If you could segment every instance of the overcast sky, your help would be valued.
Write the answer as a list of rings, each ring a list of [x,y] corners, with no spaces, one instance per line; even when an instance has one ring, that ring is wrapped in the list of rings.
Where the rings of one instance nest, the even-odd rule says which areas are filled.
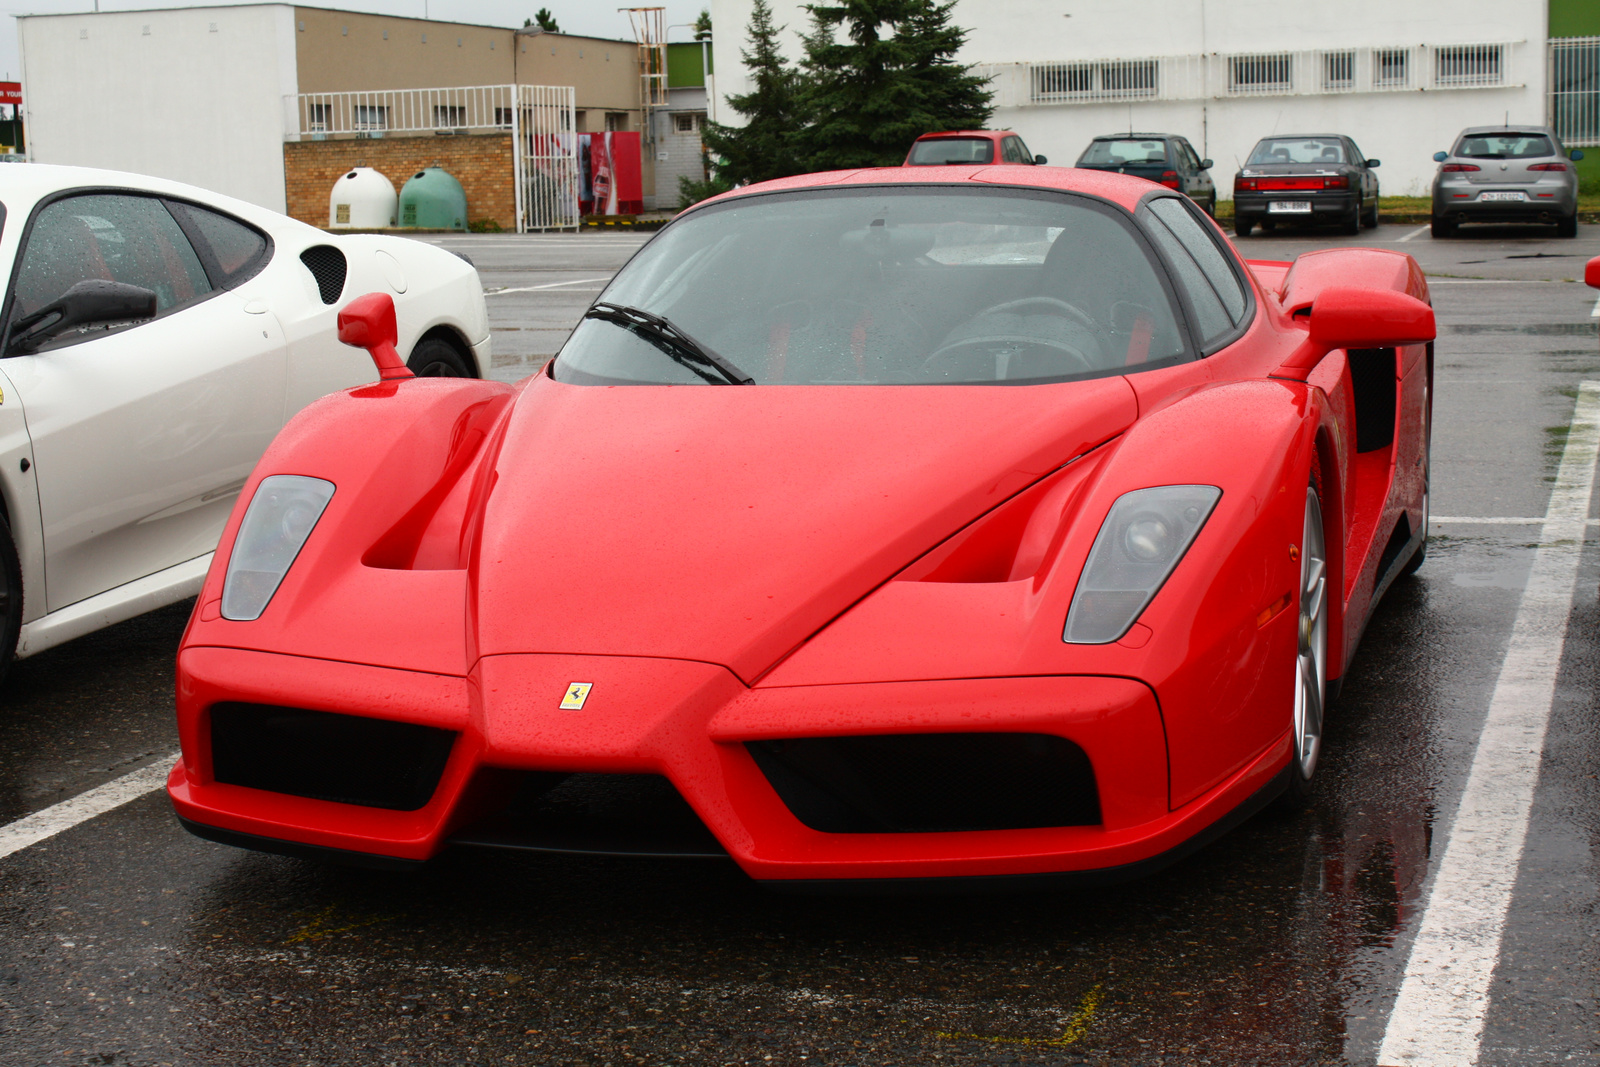
[[[628,40],[634,39],[627,14],[618,10],[618,4],[598,0],[377,0],[344,0],[336,3],[314,3],[303,5],[329,8],[520,28],[541,7],[549,8],[563,32]],[[0,75],[14,81],[20,76],[15,17],[0,18]],[[94,0],[39,0],[3,12],[7,16],[29,13],[60,13],[95,10]],[[691,24],[701,10],[710,6],[709,0],[659,0],[669,24]],[[99,9],[104,11],[220,5],[158,0],[100,0]],[[668,30],[669,41],[692,40],[692,32],[683,25]],[[633,0],[640,7],[647,0]]]

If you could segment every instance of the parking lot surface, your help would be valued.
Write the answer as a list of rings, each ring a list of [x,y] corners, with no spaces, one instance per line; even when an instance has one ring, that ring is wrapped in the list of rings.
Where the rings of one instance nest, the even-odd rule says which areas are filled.
[[[359,872],[233,849],[189,837],[157,790],[37,840],[18,836],[57,807],[175,753],[171,662],[189,605],[137,618],[14,665],[0,707],[0,1064],[917,1064],[1374,1064],[1417,1001],[1399,995],[1423,964],[1412,955],[1508,659],[1540,554],[1569,441],[1593,433],[1573,417],[1585,381],[1600,383],[1600,304],[1580,280],[1586,258],[1600,253],[1600,227],[1561,242],[1539,230],[1480,229],[1435,242],[1421,226],[1383,226],[1356,239],[1284,230],[1236,242],[1247,258],[1280,259],[1335,244],[1372,244],[1413,253],[1429,274],[1438,316],[1431,539],[1426,565],[1394,587],[1374,618],[1331,715],[1316,807],[1298,816],[1263,814],[1165,873],[1115,889],[1031,895],[897,898],[786,896],[754,886],[733,865],[459,852],[411,876]],[[1600,979],[1596,973],[1600,748],[1594,715],[1599,678],[1596,529],[1589,521],[1572,590],[1553,608],[1567,623],[1564,641],[1533,635],[1555,678],[1519,867],[1506,875],[1510,902],[1495,933],[1476,1062],[1600,1064]],[[645,236],[589,234],[433,238],[477,262],[489,297],[496,378],[521,378],[554,353],[587,304]]]

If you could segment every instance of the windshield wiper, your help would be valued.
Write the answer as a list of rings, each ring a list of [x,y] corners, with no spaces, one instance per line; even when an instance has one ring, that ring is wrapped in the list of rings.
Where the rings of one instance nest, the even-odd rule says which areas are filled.
[[[710,383],[742,385],[754,384],[754,379],[730,362],[702,344],[661,316],[635,308],[606,302],[597,302],[585,312],[584,318],[602,319],[635,330],[654,342],[666,354]]]

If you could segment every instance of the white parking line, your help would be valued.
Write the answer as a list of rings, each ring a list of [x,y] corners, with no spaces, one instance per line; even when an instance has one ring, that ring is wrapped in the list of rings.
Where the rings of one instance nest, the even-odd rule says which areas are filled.
[[[1379,1064],[1418,1067],[1467,1067],[1477,1062],[1489,989],[1523,849],[1576,584],[1600,445],[1600,382],[1582,382],[1542,532],[1461,801],[1447,837],[1378,1058]]]
[[[123,805],[163,786],[177,757],[175,753],[112,781],[0,827],[0,859]]]
[[[601,278],[577,279],[561,282],[557,282],[527,287],[507,288],[503,289],[485,290],[485,296],[494,296],[515,293],[553,289],[567,286],[609,281],[609,277]]]
[[[1597,299],[1596,303],[1590,314],[1590,317],[1595,318],[1600,318],[1600,299]]]
[[[1548,520],[1543,517],[1532,517],[1528,516],[1512,517],[1501,516],[1493,517],[1430,516],[1430,524],[1502,525],[1542,525]],[[1600,519],[1591,518],[1586,521],[1589,526],[1600,525]]]
[[[1430,230],[1432,224],[1425,224],[1397,239],[1396,243],[1405,243]]]

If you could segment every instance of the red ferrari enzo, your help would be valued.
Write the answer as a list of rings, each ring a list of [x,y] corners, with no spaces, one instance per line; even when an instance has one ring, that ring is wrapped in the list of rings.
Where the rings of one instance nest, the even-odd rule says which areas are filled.
[[[681,214],[621,269],[545,370],[519,384],[411,378],[393,354],[386,298],[366,296],[343,315],[344,339],[371,347],[385,380],[313,403],[287,426],[253,472],[224,534],[178,656],[182,757],[168,784],[179,817],[196,835],[245,847],[385,866],[417,865],[453,843],[603,854],[729,856],[753,878],[790,887],[1029,876],[1096,882],[1146,873],[1195,849],[1280,795],[1305,799],[1318,763],[1325,707],[1382,592],[1423,560],[1434,319],[1419,266],[1399,252],[1347,248],[1246,265],[1217,228],[1179,193],[1117,174],[1015,165],[817,174],[744,188]]]

